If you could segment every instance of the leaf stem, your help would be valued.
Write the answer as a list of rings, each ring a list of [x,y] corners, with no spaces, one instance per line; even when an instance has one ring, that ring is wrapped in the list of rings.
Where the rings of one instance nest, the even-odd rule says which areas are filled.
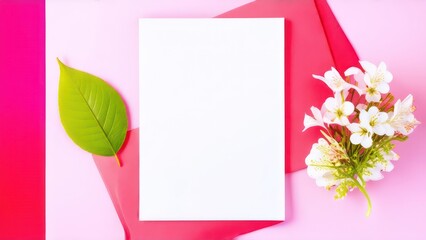
[[[366,183],[361,174],[360,175],[356,169],[357,177],[361,180],[361,184],[364,188],[366,185]]]
[[[114,156],[119,167],[121,167],[122,166],[120,160],[121,159],[119,159],[117,154],[114,154]]]
[[[355,184],[358,188],[363,194],[367,200],[368,206],[367,212],[366,213],[366,217],[370,217],[369,216],[371,212],[372,206],[370,198],[365,188],[366,187],[363,187],[354,177],[353,180]]]
[[[311,164],[308,166],[327,168],[338,169],[342,168],[346,168],[346,166],[344,165],[337,166],[329,165],[313,164]]]

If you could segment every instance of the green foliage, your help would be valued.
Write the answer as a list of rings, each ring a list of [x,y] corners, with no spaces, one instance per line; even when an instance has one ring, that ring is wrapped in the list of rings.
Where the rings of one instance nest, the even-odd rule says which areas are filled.
[[[58,59],[60,70],[59,95],[58,99],[59,103],[59,111],[62,124],[70,138],[81,148],[93,154],[105,156],[116,156],[117,162],[120,164],[116,155],[123,143],[126,135],[128,125],[126,109],[125,105],[119,94],[111,86],[101,79],[88,73],[69,67],[64,64]]]
[[[390,142],[395,138],[386,137],[380,139],[380,142],[376,142],[371,148],[364,152],[362,162],[361,160],[358,166],[357,172],[362,176],[370,176],[371,174],[370,169],[374,167],[379,164],[383,166],[387,166],[388,162],[384,157],[384,154],[389,154],[394,147],[394,146],[395,145]]]
[[[378,165],[385,167],[389,163],[385,158],[385,154],[389,154],[394,147],[393,140],[397,140],[402,141],[406,140],[406,137],[395,136],[391,137],[385,136],[373,136],[373,145],[367,149],[362,148],[358,145],[354,145],[350,143],[348,138],[343,137],[340,146],[344,149],[346,145],[346,151],[350,160],[342,162],[339,167],[334,169],[333,174],[336,179],[341,181],[336,185],[334,199],[341,199],[345,197],[347,193],[355,188],[358,188],[366,198],[369,206],[366,215],[369,216],[371,209],[371,202],[368,194],[366,190],[366,184],[363,177],[373,175],[370,171]]]
[[[335,199],[342,199],[353,189],[358,188],[366,197],[369,201],[369,198],[365,188],[366,186],[363,176],[371,176],[371,171],[375,166],[380,165],[385,167],[389,162],[385,158],[385,154],[389,154],[394,147],[393,140],[404,140],[406,139],[399,136],[387,137],[389,136],[374,136],[373,140],[373,144],[370,148],[365,149],[358,145],[351,144],[349,138],[349,132],[345,132],[345,129],[342,129],[343,133],[340,142],[337,142],[326,133],[321,131],[324,137],[326,138],[330,145],[330,149],[323,149],[324,152],[333,152],[333,156],[341,156],[336,159],[328,159],[322,162],[317,161],[318,165],[310,165],[320,170],[326,171],[333,176],[332,178],[336,180],[335,185]],[[344,152],[344,154],[337,154],[340,150]],[[330,189],[334,186],[327,186],[326,189]]]
[[[355,188],[354,180],[350,179],[348,179],[343,181],[336,187],[335,192],[334,198],[337,199],[341,199],[345,197],[349,191]]]

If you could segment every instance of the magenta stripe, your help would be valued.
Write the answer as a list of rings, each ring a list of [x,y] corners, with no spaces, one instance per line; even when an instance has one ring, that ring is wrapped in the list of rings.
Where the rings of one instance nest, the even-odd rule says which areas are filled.
[[[0,239],[6,239],[10,240],[17,239],[45,239],[45,233],[45,82],[45,5],[43,0],[0,0]]]

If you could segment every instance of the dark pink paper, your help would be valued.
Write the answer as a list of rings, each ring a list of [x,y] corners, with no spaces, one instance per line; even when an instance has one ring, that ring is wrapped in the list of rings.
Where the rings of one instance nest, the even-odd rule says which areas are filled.
[[[0,103],[0,238],[8,240],[35,239],[44,239],[45,235],[45,87],[45,2],[38,0],[16,1],[12,0],[8,1],[0,0],[0,82],[1,86]]]

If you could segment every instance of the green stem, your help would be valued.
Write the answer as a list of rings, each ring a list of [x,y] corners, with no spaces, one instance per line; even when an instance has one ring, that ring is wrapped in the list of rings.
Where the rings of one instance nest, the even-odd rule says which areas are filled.
[[[366,183],[362,177],[362,175],[357,172],[357,174],[358,178],[361,180],[361,184],[364,188],[366,185]]]
[[[337,166],[329,165],[313,164],[309,164],[309,166],[318,167],[327,168],[338,169],[345,168],[347,167],[343,165]]]
[[[368,206],[367,213],[366,211],[366,215],[368,218],[371,212],[372,206],[370,198],[365,188],[366,187],[363,187],[354,177],[353,180],[355,184],[358,188],[363,194],[367,200]]]
[[[117,154],[114,154],[114,156],[119,167],[121,167],[121,163],[119,159]]]

